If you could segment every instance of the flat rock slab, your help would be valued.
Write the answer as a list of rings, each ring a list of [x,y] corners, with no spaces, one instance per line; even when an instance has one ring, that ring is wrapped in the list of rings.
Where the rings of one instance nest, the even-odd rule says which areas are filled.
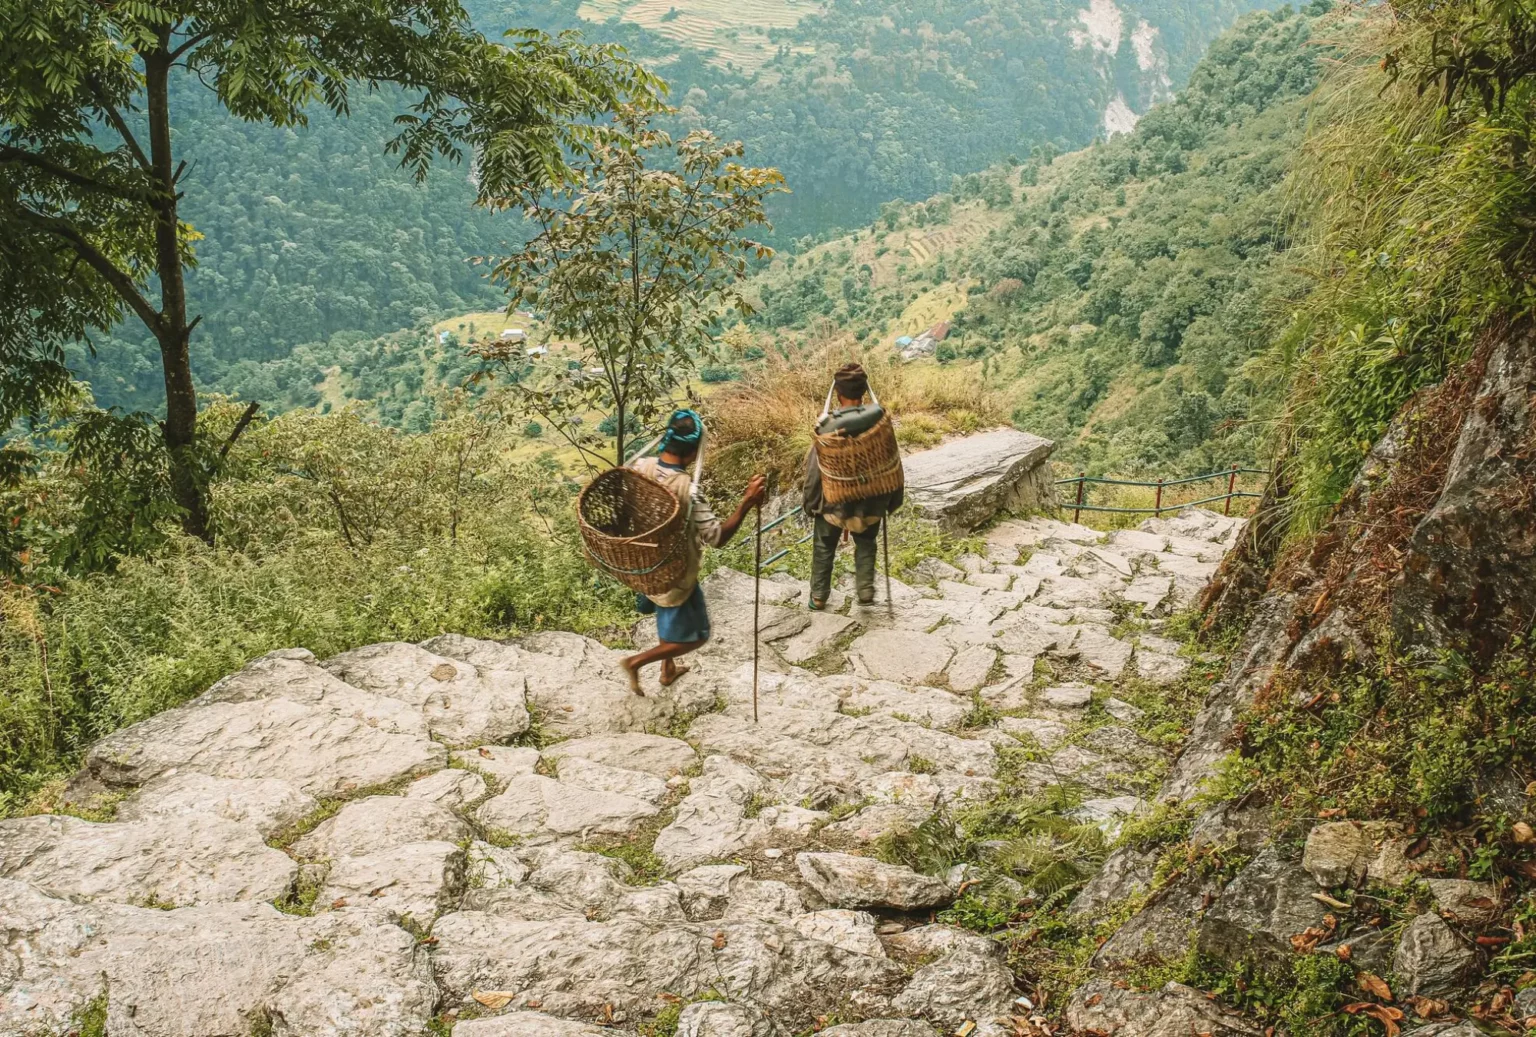
[[[360,909],[381,911],[393,921],[411,920],[425,928],[440,911],[452,905],[463,884],[465,853],[455,842],[426,841],[406,844],[336,861],[330,868],[323,886],[315,901],[316,910]]]
[[[461,1021],[455,1025],[454,1032],[464,1037],[612,1037],[614,1031],[570,1020],[561,1019],[538,1012],[515,1012],[511,1014],[491,1018]]]
[[[265,837],[270,837],[295,823],[317,807],[318,801],[289,782],[274,778],[233,779],[215,777],[197,772],[172,770],[139,789],[119,804],[115,820],[126,821],[171,818],[194,814],[210,814],[231,821],[250,825]]]
[[[797,665],[810,661],[830,648],[842,637],[861,626],[857,617],[843,616],[825,612],[807,613],[808,621],[803,629],[797,631],[791,636],[774,642],[780,654],[787,662]]]
[[[955,651],[943,638],[933,634],[892,630],[873,630],[862,635],[850,645],[848,654],[856,675],[912,684],[926,684],[946,669]]]
[[[367,646],[337,656],[323,663],[325,669],[353,686],[401,700],[421,712],[433,736],[453,747],[503,741],[527,730],[530,722],[526,704],[526,683],[522,670],[480,669],[466,662],[438,655],[411,643],[391,642]]]
[[[831,906],[843,908],[891,908],[908,911],[940,906],[954,900],[954,890],[941,880],[923,875],[903,866],[889,864],[875,859],[838,853],[802,853],[797,856],[797,868],[804,882]]]
[[[313,859],[332,859],[363,855],[415,842],[429,841],[458,842],[470,836],[469,826],[446,806],[427,798],[396,796],[374,796],[346,803],[336,815],[323,821],[291,847],[301,857]]]
[[[479,772],[502,786],[516,777],[535,773],[541,755],[538,750],[530,747],[513,747],[489,745],[454,751],[451,758],[455,764]]]
[[[1055,446],[1054,442],[1010,428],[960,438],[935,448],[906,456],[903,460],[907,501],[922,513],[955,530],[973,530],[1000,513],[1043,504],[1042,483],[1048,495],[1050,478],[1045,466]]]
[[[664,780],[688,770],[698,763],[697,755],[688,743],[679,739],[637,732],[583,737],[558,743],[545,750],[543,756],[557,763],[567,757],[576,756],[612,767],[646,773]]]
[[[481,804],[475,817],[486,828],[529,839],[588,837],[599,835],[625,836],[660,811],[654,803],[615,793],[595,791],[564,783],[539,775],[529,775],[513,779],[502,794]]]
[[[889,959],[854,953],[772,922],[681,924],[657,928],[626,920],[586,923],[567,919],[550,922],[516,922],[477,912],[461,912],[440,918],[433,931],[438,940],[433,963],[449,1004],[466,1003],[474,989],[511,992],[513,1006],[538,1001],[542,1010],[561,1017],[602,1018],[607,1005],[633,1019],[653,1014],[666,1005],[658,996],[663,991],[686,1000],[710,990],[728,989],[740,1000],[755,1005],[793,1033],[810,1026],[818,1016],[849,1008],[867,1015],[882,1014],[905,979],[904,970]]]
[[[829,909],[801,914],[789,920],[788,924],[805,936],[835,945],[856,953],[878,957],[885,957],[884,948],[876,934],[874,917],[866,912],[843,909]]]
[[[287,855],[266,845],[257,829],[204,813],[120,823],[93,823],[66,816],[37,816],[0,822],[0,878],[27,882],[55,896],[156,906],[190,906],[222,902],[268,900],[283,894],[293,882],[297,866]]]
[[[330,1037],[398,1037],[425,1032],[437,998],[425,950],[406,930],[346,911],[307,919],[283,915],[267,904],[244,902],[164,911],[111,904],[78,904],[48,897],[26,884],[0,880],[0,931],[7,933],[6,969],[0,971],[0,1033],[68,1033],[74,1013],[108,990],[106,1033],[158,1035],[248,1034],[256,1019],[272,1019],[277,1032]]]
[[[350,694],[315,694],[300,702],[288,697],[221,699],[230,686],[223,682],[185,706],[170,709],[108,736],[87,751],[86,768],[93,777],[111,786],[140,786],[172,769],[197,771],[227,779],[273,778],[284,780],[314,796],[333,796],[439,769],[446,761],[446,749],[428,739],[421,716],[395,700],[352,689],[315,667],[309,667],[317,676],[349,690]],[[266,689],[279,696],[296,689],[292,686],[271,685]]]

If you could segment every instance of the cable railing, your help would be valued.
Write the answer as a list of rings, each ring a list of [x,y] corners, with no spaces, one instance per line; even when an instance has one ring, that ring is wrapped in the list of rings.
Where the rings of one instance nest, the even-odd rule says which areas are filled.
[[[1161,479],[1153,481],[1131,480],[1087,476],[1085,472],[1080,472],[1078,476],[1054,480],[1056,486],[1076,485],[1075,498],[1072,503],[1060,504],[1061,511],[1072,510],[1075,523],[1083,511],[1128,514],[1150,513],[1158,517],[1164,512],[1224,501],[1223,513],[1230,516],[1232,499],[1261,497],[1263,493],[1236,489],[1238,477],[1245,474],[1269,475],[1269,470],[1238,466],[1234,463],[1229,468],[1205,474],[1175,479]],[[1155,499],[1152,507],[1126,507],[1093,505],[1086,502],[1086,489],[1090,484],[1151,488],[1155,489]],[[1221,478],[1227,479],[1226,492],[1196,500],[1164,504],[1165,489]]]

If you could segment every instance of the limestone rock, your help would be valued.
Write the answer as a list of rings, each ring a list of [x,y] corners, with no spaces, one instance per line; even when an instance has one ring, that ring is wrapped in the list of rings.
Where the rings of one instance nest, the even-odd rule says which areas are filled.
[[[780,655],[788,662],[797,665],[807,663],[835,644],[838,640],[861,625],[857,618],[826,612],[805,613],[799,612],[794,614],[806,619],[805,627],[782,639],[774,639]]]
[[[487,784],[482,776],[469,770],[445,768],[441,771],[411,783],[403,793],[408,797],[425,799],[451,809],[458,809],[480,801],[488,794]]]
[[[1138,676],[1145,680],[1161,684],[1173,683],[1181,678],[1188,672],[1190,665],[1189,660],[1176,656],[1161,653],[1138,647],[1135,657],[1135,668]]]
[[[55,896],[136,904],[189,906],[231,901],[263,901],[279,896],[291,885],[297,865],[284,854],[267,846],[255,828],[208,814],[191,814],[119,823],[93,823],[66,816],[38,816],[0,821],[0,878],[24,881]]]
[[[1013,429],[1002,429],[957,439],[936,448],[909,455],[903,459],[907,502],[920,512],[952,530],[965,531],[974,529],[1001,513],[1041,510],[1055,503],[1055,494],[1048,459],[1054,448],[1053,442]]]
[[[853,908],[885,907],[908,911],[940,906],[954,900],[954,891],[941,880],[920,874],[904,866],[888,864],[874,859],[838,853],[800,853],[797,857],[797,867],[802,878],[821,898],[834,907]]]
[[[292,849],[300,856],[313,859],[360,856],[413,842],[434,841],[457,843],[471,834],[468,825],[442,804],[425,798],[394,796],[374,796],[346,803],[334,817],[328,819],[295,843]]]
[[[930,924],[909,929],[884,937],[883,942],[890,953],[900,959],[920,964],[928,963],[961,948],[967,949],[974,954],[1002,960],[1002,948],[993,940],[966,930],[942,924]]]
[[[1072,900],[1071,909],[1074,913],[1091,918],[1106,914],[1126,901],[1151,889],[1157,858],[1156,851],[1138,851],[1134,846],[1126,846],[1113,850],[1098,871],[1083,887]]]
[[[758,1009],[745,1005],[714,1002],[698,1002],[684,1007],[678,1021],[677,1037],[776,1037],[775,1029],[767,1016]]]
[[[29,885],[0,880],[0,930],[10,934],[0,975],[0,1033],[66,1032],[71,1014],[108,989],[107,1033],[158,1035],[250,1033],[253,1020],[266,1019],[282,1037],[400,1037],[425,1031],[437,998],[425,951],[405,930],[345,911],[308,919],[282,915],[268,904],[245,902],[164,911],[111,904],[76,904],[50,898]]]
[[[1492,883],[1458,879],[1430,878],[1425,881],[1440,910],[1467,925],[1478,927],[1490,926],[1498,919],[1500,912],[1500,895],[1498,887]]]
[[[977,689],[984,685],[998,657],[998,652],[990,646],[980,645],[959,650],[950,662],[946,674],[949,686],[955,692],[968,693]]]
[[[1372,853],[1370,842],[1362,828],[1352,821],[1318,823],[1308,834],[1301,865],[1321,886],[1327,888],[1357,885],[1364,880]]]
[[[438,769],[446,762],[446,749],[428,739],[421,715],[398,701],[350,687],[314,665],[308,652],[281,652],[258,659],[186,705],[170,709],[107,736],[87,751],[86,766],[92,776],[110,786],[142,785],[174,768],[234,779],[273,778],[283,780],[314,796],[334,796]]]
[[[487,828],[526,838],[541,839],[577,837],[586,838],[601,835],[626,836],[645,820],[659,813],[658,805],[629,796],[585,789],[534,774],[513,779],[502,794],[483,803],[476,812],[476,819]]]
[[[315,903],[318,910],[348,907],[382,911],[393,920],[410,919],[424,926],[456,899],[463,882],[465,854],[454,842],[424,841],[386,848],[362,855],[342,858],[332,865]]]
[[[1039,695],[1040,704],[1045,708],[1059,710],[1083,710],[1090,704],[1093,690],[1091,686],[1082,684],[1068,684],[1044,688]]]
[[[730,901],[733,883],[748,873],[748,869],[739,865],[709,865],[695,868],[680,874],[675,881],[680,890],[684,911],[690,921],[704,921],[721,917]]]
[[[513,747],[489,745],[454,751],[451,758],[458,765],[479,772],[503,787],[514,778],[534,773],[540,758],[540,752],[536,749],[525,747]]]
[[[1271,962],[1286,961],[1295,953],[1289,938],[1321,924],[1327,909],[1310,895],[1317,890],[1315,881],[1298,865],[1283,859],[1273,847],[1264,849],[1228,884],[1206,914],[1200,926],[1200,950],[1232,961],[1254,956]]]
[[[732,895],[723,917],[728,922],[759,920],[785,921],[805,914],[805,906],[798,891],[784,883],[774,880],[743,879],[735,885]]]
[[[862,635],[850,645],[848,654],[856,674],[877,679],[917,684],[929,683],[928,678],[943,673],[954,654],[954,650],[939,636],[919,632],[876,629]]]
[[[1062,742],[1070,732],[1066,725],[1054,720],[1035,718],[1004,717],[999,722],[1000,729],[1014,736],[1033,743],[1045,749],[1050,749]]]
[[[908,1019],[878,1019],[857,1023],[837,1025],[822,1031],[817,1037],[933,1037],[933,1029],[925,1023]]]
[[[1067,1024],[1075,1032],[1095,1032],[1121,1037],[1187,1037],[1191,1034],[1203,1034],[1212,1037],[1258,1037],[1260,1030],[1198,991],[1173,981],[1155,991],[1141,991],[1116,985],[1109,977],[1096,977],[1074,992],[1067,1010]]]
[[[337,656],[323,663],[326,669],[351,685],[395,698],[421,711],[433,736],[453,747],[503,741],[527,730],[530,722],[526,701],[525,679],[521,670],[481,670],[466,662],[449,659],[412,644],[393,642],[366,646]]]
[[[667,786],[661,779],[641,771],[613,767],[577,756],[567,756],[558,763],[558,778],[563,783],[598,792],[606,792],[627,796],[660,806],[668,794]]]
[[[317,807],[317,800],[286,781],[274,778],[235,779],[215,777],[189,770],[174,770],[151,781],[134,792],[119,805],[116,815],[118,821],[165,819],[197,813],[211,814],[233,822],[248,824],[268,838],[295,823]]]
[[[1458,989],[1477,966],[1478,957],[1440,917],[1432,913],[1424,913],[1413,918],[1403,930],[1392,962],[1398,981],[1398,996],[1434,996],[1452,993]]]
[[[474,988],[513,992],[516,1004],[537,999],[544,1010],[556,1015],[598,1018],[608,1004],[631,1019],[656,1010],[655,992],[666,991],[686,999],[720,988],[760,1008],[792,1031],[810,1026],[818,1016],[845,1005],[868,1015],[880,1014],[903,979],[901,968],[885,959],[855,954],[780,926],[759,922],[653,927],[626,920],[584,923],[567,919],[550,922],[512,921],[477,912],[461,912],[440,918],[433,930],[438,942],[433,962],[449,1003],[464,1001]]]
[[[949,1029],[958,1028],[968,1020],[1007,1014],[1015,997],[1012,973],[992,956],[982,954],[967,946],[961,946],[937,961],[920,967],[905,990],[895,999],[894,1006],[899,1013],[925,1019]]]
[[[575,1021],[562,1019],[536,1012],[516,1012],[490,1018],[459,1021],[454,1027],[454,1032],[462,1037],[611,1037],[613,1031]]]
[[[544,756],[558,764],[567,757],[575,756],[613,767],[646,773],[664,780],[687,771],[698,763],[698,757],[688,743],[678,739],[636,732],[589,736],[557,743],[544,751]]]
[[[865,912],[842,909],[830,909],[801,914],[791,919],[788,924],[807,937],[823,941],[856,953],[884,957],[885,951],[875,932],[875,919]]]

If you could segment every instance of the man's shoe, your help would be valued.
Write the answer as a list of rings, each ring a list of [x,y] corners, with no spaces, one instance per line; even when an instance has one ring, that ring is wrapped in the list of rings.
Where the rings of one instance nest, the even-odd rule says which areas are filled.
[[[867,606],[875,604],[876,595],[874,589],[870,589],[866,591],[862,590],[858,592],[858,603],[862,606]]]
[[[823,611],[826,607],[826,600],[819,601],[814,598],[810,598],[808,602],[808,610],[815,612]]]

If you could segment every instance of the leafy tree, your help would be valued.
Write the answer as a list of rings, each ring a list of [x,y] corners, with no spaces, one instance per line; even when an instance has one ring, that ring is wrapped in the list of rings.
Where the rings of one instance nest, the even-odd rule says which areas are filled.
[[[0,285],[0,360],[7,388],[0,396],[0,420],[8,424],[67,392],[61,345],[93,330],[104,332],[132,313],[158,343],[166,400],[159,434],[166,453],[169,488],[188,534],[210,539],[205,489],[217,454],[197,442],[198,407],[188,345],[201,317],[190,313],[185,271],[195,263],[198,234],[180,215],[187,171],[173,140],[172,82],[196,80],[235,118],[281,127],[303,125],[314,105],[347,115],[354,87],[402,86],[416,99],[388,147],[419,178],[436,156],[457,160],[472,150],[481,199],[568,178],[567,153],[582,154],[594,140],[588,120],[625,102],[649,100],[657,82],[610,47],[587,47],[574,38],[519,31],[500,47],[474,32],[457,0],[279,0],[255,5],[225,0],[141,0],[107,6],[90,0],[0,0]]]
[[[521,204],[528,221],[540,230],[523,248],[495,265],[493,278],[509,287],[510,308],[529,307],[543,313],[549,333],[578,340],[581,361],[514,384],[509,393],[590,457],[608,461],[589,447],[594,441],[569,419],[597,409],[612,418],[616,460],[626,457],[626,438],[633,421],[653,421],[680,379],[712,341],[719,316],[728,311],[751,312],[738,287],[751,259],[766,260],[773,250],[745,235],[750,228],[766,226],[764,199],[785,189],[778,170],[742,167],[740,143],[722,143],[706,131],[695,131],[678,140],[650,125],[651,114],[632,106],[576,166],[577,177],[550,193],[506,193],[493,200],[499,205]],[[521,350],[496,342],[481,346],[479,356],[500,369],[521,362]]]

